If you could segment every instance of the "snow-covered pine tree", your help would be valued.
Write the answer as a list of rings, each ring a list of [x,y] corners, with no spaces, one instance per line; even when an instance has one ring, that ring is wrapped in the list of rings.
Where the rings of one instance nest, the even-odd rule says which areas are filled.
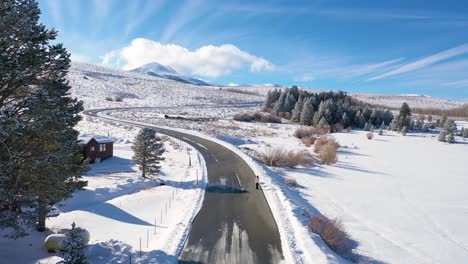
[[[293,110],[292,109],[292,114],[291,121],[295,122],[299,122],[300,120],[301,113],[304,105],[304,97],[302,96],[300,96],[298,101],[296,103]]]
[[[455,141],[454,133],[453,132],[449,132],[447,135],[446,140],[448,143],[454,143]]]
[[[57,263],[64,264],[86,264],[88,263],[86,255],[87,242],[85,238],[86,234],[86,230],[75,226],[75,223],[72,224],[72,229],[66,234],[66,238],[63,242],[63,250],[60,254],[63,260]]]
[[[446,134],[447,136],[446,132],[442,131],[441,131],[438,136],[438,141],[445,142],[446,142]]]
[[[266,97],[262,107],[262,111],[267,111],[272,108],[271,107],[271,106],[273,102],[272,92],[273,91],[269,90],[266,95]]]
[[[160,167],[159,165],[160,161],[165,159],[161,156],[164,152],[163,143],[161,142],[161,138],[156,135],[156,130],[149,128],[143,128],[136,137],[132,149],[134,152],[133,160],[135,164],[139,166],[139,168],[142,172],[142,177],[147,179],[147,175],[158,175]]]
[[[342,115],[341,122],[341,123],[345,128],[351,125],[352,125],[351,122],[351,120],[346,112]]]
[[[450,119],[446,119],[445,123],[444,123],[443,127],[445,131],[445,132],[449,133],[452,133],[456,131],[457,129],[457,127],[454,121]]]
[[[366,122],[363,129],[365,130],[363,131],[370,131],[371,130],[371,126],[369,122]]]
[[[319,122],[318,124],[321,128],[322,127],[328,126],[328,123],[325,117],[322,117]]]
[[[311,98],[309,98],[305,100],[300,116],[300,124],[303,125],[312,125],[314,110],[313,106],[311,102]]]
[[[0,4],[0,130],[0,204],[0,229],[10,228],[12,238],[25,234],[25,228],[37,223],[37,229],[42,232],[45,228],[45,217],[51,205],[70,196],[75,187],[82,187],[85,183],[78,179],[87,167],[81,164],[81,150],[77,143],[77,133],[73,128],[81,118],[77,115],[82,109],[82,104],[69,96],[69,85],[65,78],[70,64],[69,55],[61,44],[50,44],[57,36],[56,30],[49,30],[39,22],[40,11],[35,0],[2,0]]]
[[[407,136],[406,135],[408,131],[408,128],[406,126],[402,126],[404,127],[401,129],[401,133],[403,136]]]
[[[297,101],[295,100],[297,100],[294,95],[290,92],[289,91],[286,97],[284,105],[282,110],[283,110],[284,113],[291,113],[291,112],[294,108]]]
[[[382,125],[379,130],[378,135],[381,135],[379,136],[383,135],[383,130]]]
[[[278,115],[278,116],[284,113],[284,108],[287,96],[286,91],[282,91],[280,96],[278,100],[274,103],[272,111],[274,115]]]
[[[312,122],[313,125],[318,125],[320,121],[321,117],[320,113],[317,110],[314,114]]]

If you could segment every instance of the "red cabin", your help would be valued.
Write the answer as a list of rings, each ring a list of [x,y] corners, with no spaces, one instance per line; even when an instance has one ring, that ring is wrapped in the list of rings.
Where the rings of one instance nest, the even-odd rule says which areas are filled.
[[[83,145],[83,153],[84,159],[89,159],[90,163],[99,162],[103,160],[113,156],[113,145],[114,141],[108,137],[96,135],[92,136],[93,135],[83,135],[78,138],[80,144]]]

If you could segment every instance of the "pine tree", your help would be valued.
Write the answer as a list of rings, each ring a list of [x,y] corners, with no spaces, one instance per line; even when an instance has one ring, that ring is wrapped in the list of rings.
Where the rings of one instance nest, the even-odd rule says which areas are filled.
[[[404,136],[406,136],[406,135],[408,131],[407,127],[405,125],[401,130],[401,134]]]
[[[351,125],[351,121],[349,117],[346,112],[342,115],[341,121],[341,125],[342,123],[343,127],[347,127]]]
[[[283,91],[280,96],[278,100],[274,103],[273,108],[272,110],[275,115],[281,115],[283,112],[284,114],[284,108],[286,99],[286,95],[287,96],[285,91]]]
[[[446,142],[446,132],[442,131],[440,133],[439,132],[438,141],[445,142]]]
[[[399,112],[399,116],[404,118],[408,116],[411,116],[411,110],[409,106],[405,101],[400,108]]]
[[[37,223],[36,229],[44,231],[46,216],[53,204],[71,196],[74,189],[83,187],[86,183],[80,180],[80,176],[85,172],[87,166],[81,163],[81,148],[77,143],[78,132],[72,129],[80,119],[78,114],[82,109],[82,103],[69,97],[70,87],[65,79],[70,63],[69,55],[61,44],[50,44],[57,36],[56,30],[49,30],[39,23],[40,10],[36,1],[30,0],[3,0],[0,4],[0,122],[0,193],[0,229],[8,228],[13,231],[9,236],[16,237],[26,234],[25,228]]]
[[[463,129],[462,137],[464,138],[468,138],[468,129]]]
[[[369,126],[368,122],[366,122],[363,128],[364,131],[370,131],[370,124]]]
[[[60,254],[63,258],[63,260],[57,263],[66,264],[88,264],[87,258],[85,254],[87,246],[87,242],[85,237],[86,235],[86,230],[75,226],[75,223],[72,223],[72,228],[66,235],[66,239],[63,243],[64,250]]]
[[[158,175],[160,167],[159,165],[160,161],[165,159],[161,156],[165,151],[161,142],[161,138],[156,135],[156,130],[149,128],[143,128],[136,137],[132,149],[134,152],[133,160],[135,164],[139,166],[139,168],[142,172],[142,177],[145,178],[149,175]]]
[[[300,120],[301,113],[303,109],[304,104],[304,100],[303,96],[300,96],[299,100],[296,103],[292,112],[292,114],[291,121],[295,122],[299,122]]]
[[[320,120],[318,125],[321,127],[324,127],[329,125],[326,119],[324,118],[326,117],[322,117]]]
[[[289,91],[286,97],[284,105],[282,110],[286,113],[290,113],[294,108],[297,101],[297,100],[294,95],[290,92]]]
[[[452,133],[456,131],[457,129],[456,124],[453,120],[449,119],[446,119],[445,123],[444,123],[443,127],[445,131],[445,132],[449,133]]]
[[[322,117],[321,116],[319,112],[317,110],[314,114],[313,119],[313,125],[318,125]]]
[[[310,125],[312,124],[312,120],[314,113],[314,109],[310,98],[308,98],[304,103],[301,114],[300,115],[300,124],[303,125]]]
[[[454,134],[453,132],[449,132],[447,135],[446,140],[448,143],[454,143],[455,141]]]
[[[273,91],[269,90],[266,95],[266,97],[262,107],[262,111],[267,111],[272,108],[271,107],[271,106],[273,102],[272,92]]]
[[[382,125],[379,130],[378,135],[383,135],[383,130]]]

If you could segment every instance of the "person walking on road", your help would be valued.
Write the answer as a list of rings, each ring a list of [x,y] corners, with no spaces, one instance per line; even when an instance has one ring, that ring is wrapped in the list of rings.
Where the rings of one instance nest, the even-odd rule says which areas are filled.
[[[256,185],[256,189],[259,189],[259,185],[260,181],[259,182],[259,177],[257,174],[255,180]]]

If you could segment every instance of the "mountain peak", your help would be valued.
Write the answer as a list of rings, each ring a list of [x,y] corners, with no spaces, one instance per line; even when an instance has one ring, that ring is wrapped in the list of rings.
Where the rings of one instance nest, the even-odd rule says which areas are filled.
[[[131,70],[131,72],[142,73],[140,74],[145,74],[161,78],[168,79],[180,82],[193,84],[198,85],[210,86],[210,84],[204,81],[180,74],[174,69],[172,67],[163,65],[157,62],[152,62],[142,66],[138,68]]]

